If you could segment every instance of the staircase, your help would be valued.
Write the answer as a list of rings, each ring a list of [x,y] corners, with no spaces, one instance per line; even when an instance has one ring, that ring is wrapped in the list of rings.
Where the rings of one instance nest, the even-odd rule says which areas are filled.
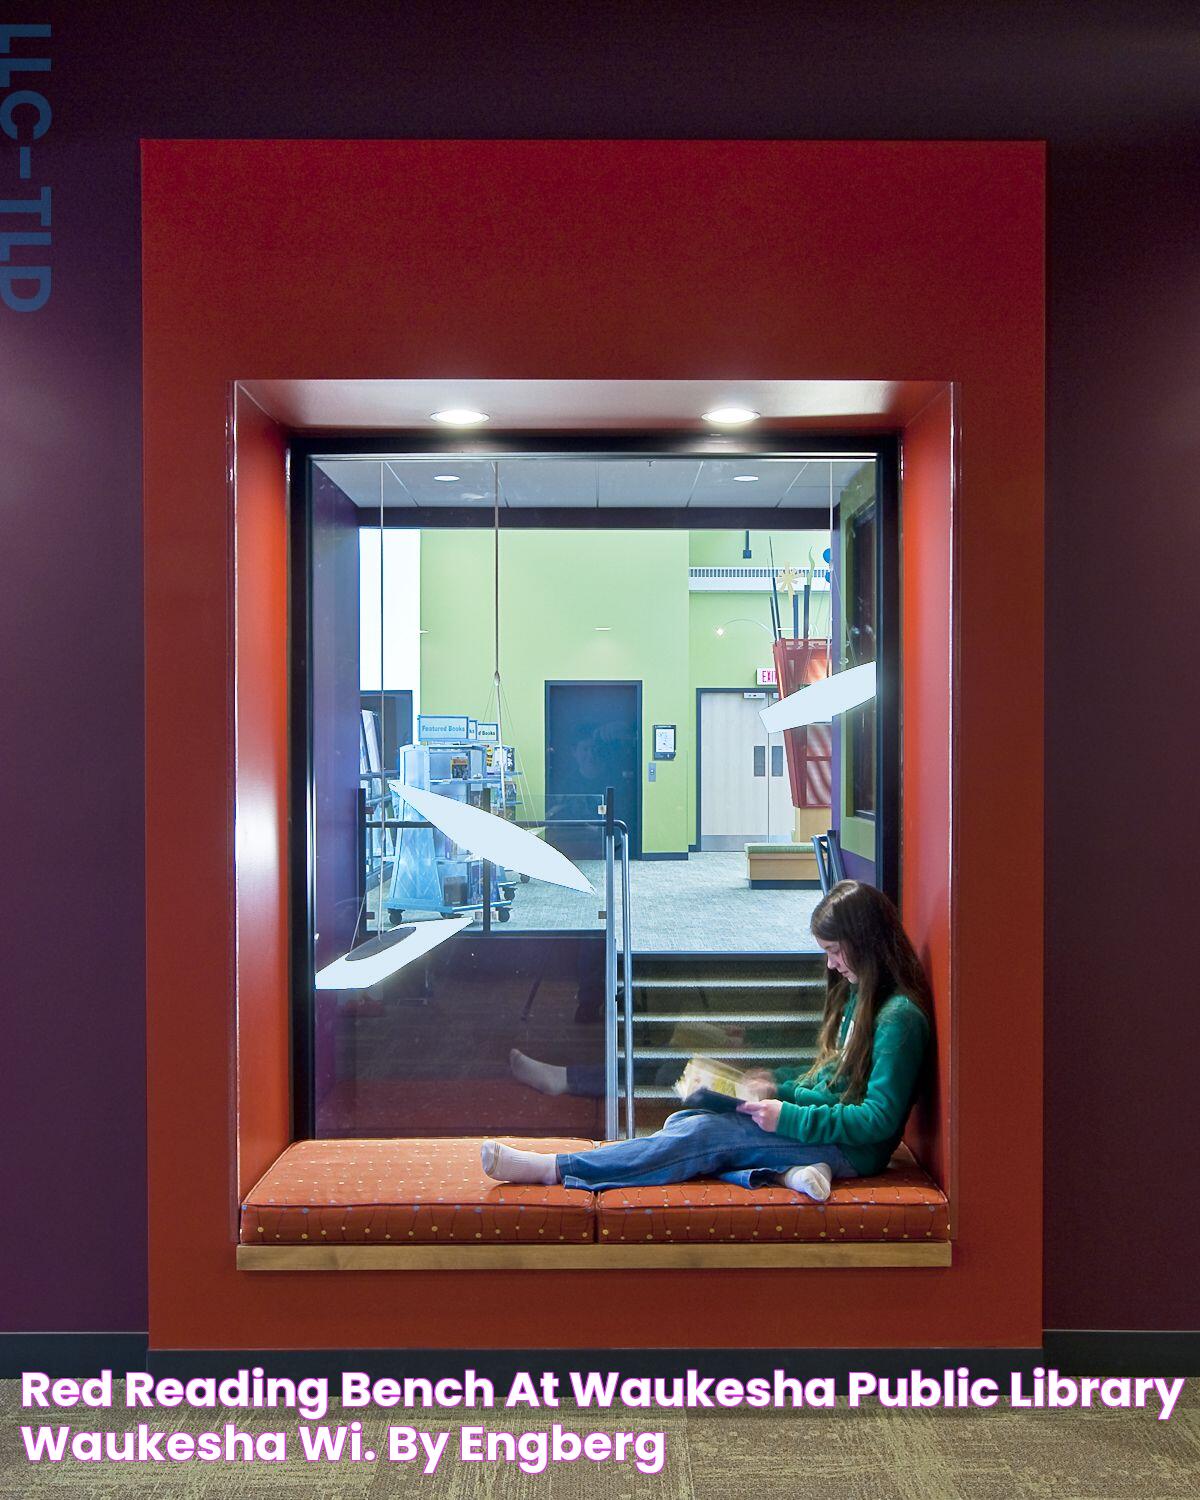
[[[633,1056],[636,1134],[643,1135],[657,1129],[680,1102],[672,1086],[692,1056],[714,1057],[740,1068],[802,1066],[812,1061],[826,992],[824,955],[638,955],[634,962]],[[622,1050],[620,1064],[623,1088],[625,1063]]]

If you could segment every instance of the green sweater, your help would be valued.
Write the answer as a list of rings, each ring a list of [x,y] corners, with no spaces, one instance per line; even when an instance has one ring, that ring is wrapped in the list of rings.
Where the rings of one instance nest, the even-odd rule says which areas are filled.
[[[829,1084],[837,1059],[830,1059],[809,1086],[797,1086],[798,1070],[777,1070],[778,1097],[783,1101],[778,1127],[779,1135],[814,1145],[835,1144],[864,1176],[884,1170],[899,1142],[918,1087],[920,1071],[929,1037],[929,1024],[922,1010],[905,996],[893,995],[877,1013],[870,1068],[864,1093],[859,1103],[843,1103],[840,1098],[844,1080]],[[839,1050],[844,1046],[858,998],[852,991],[846,1005],[838,1035]]]

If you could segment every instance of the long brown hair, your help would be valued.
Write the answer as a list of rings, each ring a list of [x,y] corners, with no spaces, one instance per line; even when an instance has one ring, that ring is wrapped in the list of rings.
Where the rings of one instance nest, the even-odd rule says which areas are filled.
[[[887,895],[867,884],[847,879],[836,884],[816,906],[810,923],[813,935],[822,941],[841,944],[844,959],[857,976],[857,999],[851,1036],[828,1082],[843,1078],[846,1103],[861,1099],[870,1069],[876,1018],[880,1008],[894,995],[905,995],[932,1019],[931,993],[923,966],[902,925],[898,911]],[[831,1058],[838,1057],[837,1038],[851,988],[845,977],[830,968],[827,972],[827,990],[816,1060],[799,1083],[810,1081]]]

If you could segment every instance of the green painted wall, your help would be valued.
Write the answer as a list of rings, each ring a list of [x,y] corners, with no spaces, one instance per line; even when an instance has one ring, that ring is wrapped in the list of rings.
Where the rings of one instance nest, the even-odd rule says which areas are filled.
[[[642,851],[686,851],[690,741],[686,741],[688,628],[687,533],[643,531],[512,531],[501,532],[500,659],[506,699],[505,733],[515,743],[536,816],[544,809],[544,697],[546,680],[640,680],[642,684]],[[422,544],[422,709],[428,713],[467,713],[486,720],[497,718],[492,690],[493,536],[485,530],[425,531]],[[680,733],[676,760],[658,763],[655,783],[646,780],[655,723],[677,723]]]
[[[695,835],[695,740],[697,688],[754,686],[756,667],[771,665],[768,595],[753,593],[688,593],[688,567],[742,564],[742,532],[512,530],[501,533],[500,637],[506,735],[516,744],[535,816],[544,808],[544,697],[546,680],[641,680],[643,852],[686,852]],[[488,721],[497,717],[492,685],[493,571],[492,534],[484,529],[423,531],[421,553],[421,699],[425,713],[465,713]],[[818,557],[828,542],[822,533],[774,532],[775,566],[807,566],[811,547]],[[657,764],[655,783],[647,778],[655,722],[677,724],[677,758]],[[813,595],[812,632],[823,635],[828,627],[828,594]],[[767,532],[752,532],[752,566],[768,563]]]

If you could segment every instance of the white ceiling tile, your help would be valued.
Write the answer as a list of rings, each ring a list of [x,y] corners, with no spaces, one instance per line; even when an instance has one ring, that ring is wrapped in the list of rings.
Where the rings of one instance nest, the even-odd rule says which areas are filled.
[[[690,502],[692,508],[733,507],[751,507],[774,508],[806,464],[803,460],[705,459]],[[738,476],[754,476],[749,481]]]
[[[593,460],[553,457],[541,458],[500,459],[499,469],[503,504],[519,508],[596,508],[597,463]]]
[[[369,461],[357,459],[323,459],[316,461],[316,465],[340,488],[355,505],[364,508],[378,508],[381,500],[381,464],[377,461]],[[384,491],[384,504],[398,505],[406,503],[397,493]]]
[[[681,508],[687,505],[701,465],[699,460],[684,458],[641,458],[637,459],[607,459],[599,462],[599,494],[602,508]]]
[[[494,504],[495,492],[493,466],[490,460],[465,458],[442,454],[430,457],[388,459],[385,466],[409,498],[409,503],[424,508],[478,508],[490,510]],[[452,483],[439,480],[438,475],[456,475]]]
[[[775,509],[828,508],[832,477],[834,502],[868,459],[832,460],[828,458],[720,458],[666,457],[644,458],[547,455],[491,459],[443,454],[386,458],[321,458],[313,461],[363,510],[385,508],[478,509],[491,512],[498,465],[501,509],[599,509],[736,508]],[[739,475],[755,475],[753,481],[738,480]]]

